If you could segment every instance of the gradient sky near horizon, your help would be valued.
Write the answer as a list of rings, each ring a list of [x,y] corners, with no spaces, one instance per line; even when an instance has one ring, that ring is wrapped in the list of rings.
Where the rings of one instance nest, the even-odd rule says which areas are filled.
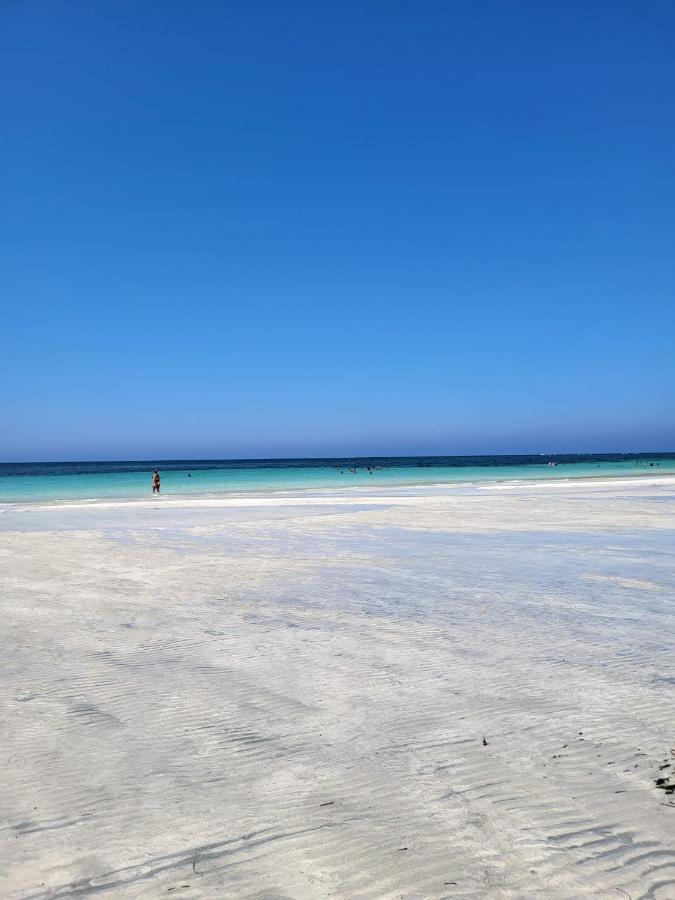
[[[0,150],[2,311],[0,460],[647,450],[675,450],[675,115],[675,6],[670,2],[340,2],[80,2],[9,0],[0,6]]]

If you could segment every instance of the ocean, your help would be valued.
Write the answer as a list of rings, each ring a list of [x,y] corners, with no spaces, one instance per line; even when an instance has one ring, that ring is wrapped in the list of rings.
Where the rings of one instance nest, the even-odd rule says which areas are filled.
[[[346,489],[356,487],[419,485],[439,483],[472,483],[504,481],[568,479],[590,477],[613,477],[675,473],[675,453],[607,454],[492,456],[379,457],[260,460],[161,460],[127,461],[13,463],[0,464],[0,502],[32,502],[65,500],[132,499],[151,495],[151,475],[154,465],[160,470],[162,496],[280,491],[319,488]]]

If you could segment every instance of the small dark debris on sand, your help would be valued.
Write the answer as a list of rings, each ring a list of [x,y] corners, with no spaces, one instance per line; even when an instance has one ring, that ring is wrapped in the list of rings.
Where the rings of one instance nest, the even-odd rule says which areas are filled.
[[[482,745],[487,747],[488,743],[485,737],[484,736],[482,740]]]
[[[658,777],[654,779],[655,786],[670,795],[675,793],[675,772],[671,771],[669,772],[664,772],[663,776]],[[671,764],[666,756],[659,768],[662,771],[669,768]]]

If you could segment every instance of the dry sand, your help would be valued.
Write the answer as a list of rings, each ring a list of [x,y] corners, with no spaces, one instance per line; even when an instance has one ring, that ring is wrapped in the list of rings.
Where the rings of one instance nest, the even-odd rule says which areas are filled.
[[[0,895],[6,900],[74,897],[323,898],[675,898],[675,797],[654,782],[675,783],[675,565],[675,480],[646,478],[629,482],[446,487],[241,498],[3,507],[0,513],[2,635],[1,710]]]

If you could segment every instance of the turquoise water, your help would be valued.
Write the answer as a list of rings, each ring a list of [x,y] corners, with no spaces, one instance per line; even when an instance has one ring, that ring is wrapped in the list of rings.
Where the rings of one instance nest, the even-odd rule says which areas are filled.
[[[221,461],[168,461],[160,464],[162,496],[281,491],[317,488],[344,489],[369,487],[524,480],[552,480],[591,477],[621,477],[641,475],[675,474],[675,455],[658,454],[639,458],[565,457],[555,466],[549,466],[546,458],[533,457],[375,458],[368,460],[306,460],[233,462]],[[151,496],[150,483],[153,463],[56,463],[0,465],[0,502],[33,502],[51,500],[126,498],[130,499]]]

